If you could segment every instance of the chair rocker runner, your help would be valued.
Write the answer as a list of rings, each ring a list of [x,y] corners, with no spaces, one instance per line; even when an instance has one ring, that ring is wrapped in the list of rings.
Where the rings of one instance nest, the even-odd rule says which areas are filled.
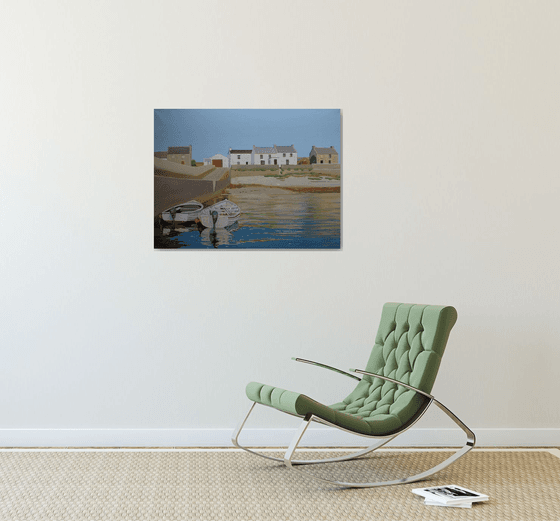
[[[320,363],[299,358],[293,360],[310,364],[342,374],[359,382],[353,392],[340,402],[328,407],[302,394],[254,382],[248,384],[246,390],[247,397],[254,402],[248,413],[234,432],[232,438],[234,445],[250,453],[285,464],[289,468],[297,470],[314,479],[345,487],[372,487],[408,483],[424,479],[447,467],[472,449],[475,444],[475,435],[462,421],[430,393],[435,380],[450,332],[457,319],[457,312],[453,307],[394,303],[386,303],[383,308],[380,324],[373,348],[365,369],[352,369],[348,372]],[[334,463],[356,459],[378,449],[415,424],[433,403],[452,419],[465,432],[467,439],[465,445],[450,457],[431,469],[405,478],[379,482],[361,483],[330,480],[308,473],[299,467],[321,463]],[[257,403],[303,419],[283,458],[272,457],[255,451],[241,445],[238,440],[240,433]],[[327,459],[311,460],[295,460],[294,454],[306,430],[312,421],[377,440],[372,446],[349,455]]]

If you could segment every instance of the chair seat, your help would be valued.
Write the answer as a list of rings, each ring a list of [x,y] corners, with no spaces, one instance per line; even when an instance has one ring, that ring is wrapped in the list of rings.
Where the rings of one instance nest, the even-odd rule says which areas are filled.
[[[249,383],[246,388],[247,397],[253,401],[290,414],[303,417],[310,413],[333,424],[356,433],[374,436],[388,436],[405,428],[428,404],[428,400],[423,396],[412,391],[400,392],[397,401],[372,402],[369,407],[359,395],[361,387],[366,395],[366,390],[372,383],[368,376],[358,386],[355,392],[348,398],[341,402],[328,406],[310,398],[306,395],[256,382]]]

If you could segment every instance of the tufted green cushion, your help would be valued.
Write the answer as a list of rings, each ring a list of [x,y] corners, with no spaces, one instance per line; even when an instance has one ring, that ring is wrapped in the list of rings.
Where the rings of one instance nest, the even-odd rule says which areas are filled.
[[[383,308],[381,320],[374,346],[365,370],[395,379],[429,393],[432,389],[450,332],[457,319],[457,311],[452,307],[388,303]],[[247,397],[255,402],[274,407],[287,413],[303,416],[310,413],[342,427],[362,434],[385,435],[397,432],[413,420],[428,403],[428,399],[413,391],[389,382],[365,375],[351,394],[342,401],[330,406],[326,406],[302,394],[254,382],[249,383],[246,389]]]

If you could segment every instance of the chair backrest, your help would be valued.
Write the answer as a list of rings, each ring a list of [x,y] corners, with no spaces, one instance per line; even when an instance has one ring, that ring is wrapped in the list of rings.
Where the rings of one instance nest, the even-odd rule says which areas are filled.
[[[457,313],[454,307],[395,303],[386,303],[383,308],[380,324],[373,348],[366,367],[366,371],[386,376],[410,385],[428,393],[432,390],[450,332],[457,319]],[[366,421],[386,420],[386,425],[394,425],[395,430],[403,427],[422,411],[427,402],[425,398],[418,394],[401,386],[366,375],[351,394],[344,401],[345,411],[360,416]]]
[[[383,308],[380,324],[372,351],[366,367],[367,371],[390,377],[426,392],[430,393],[436,378],[450,332],[457,320],[457,311],[452,306],[441,306],[395,303],[386,303]]]

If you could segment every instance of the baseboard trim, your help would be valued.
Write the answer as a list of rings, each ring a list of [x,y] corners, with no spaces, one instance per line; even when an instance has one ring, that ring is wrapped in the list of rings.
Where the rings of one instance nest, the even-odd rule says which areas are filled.
[[[234,429],[0,429],[0,447],[232,447],[231,436]],[[560,429],[547,428],[535,429],[508,429],[474,428],[478,447],[560,447]],[[411,428],[387,446],[414,447],[435,447],[458,446],[464,444],[464,435],[460,429]],[[364,437],[351,435],[341,431],[320,427],[310,427],[303,438],[302,446],[315,447],[333,447],[366,446],[370,440]],[[239,441],[245,446],[287,447],[296,429],[268,429],[248,428],[243,431]]]

